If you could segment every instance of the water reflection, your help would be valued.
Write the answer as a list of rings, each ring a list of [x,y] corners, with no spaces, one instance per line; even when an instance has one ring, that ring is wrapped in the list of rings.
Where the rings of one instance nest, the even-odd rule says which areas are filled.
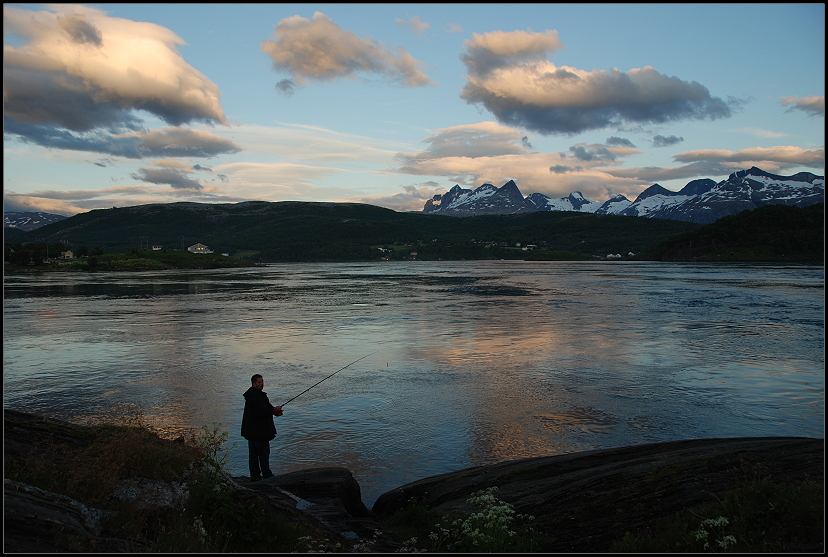
[[[232,473],[246,474],[246,450],[239,434],[244,392],[253,373],[262,373],[270,400],[280,404],[349,362],[371,352],[376,353],[290,403],[276,423],[279,434],[273,446],[274,470],[285,472],[312,466],[346,466],[356,474],[368,505],[382,492],[415,479],[468,466],[510,459],[670,439],[748,435],[824,435],[824,276],[823,267],[491,262],[417,263],[395,264],[300,264],[241,270],[33,275],[7,277],[4,292],[4,405],[78,421],[136,414],[172,436],[218,421],[240,445],[229,458]]]

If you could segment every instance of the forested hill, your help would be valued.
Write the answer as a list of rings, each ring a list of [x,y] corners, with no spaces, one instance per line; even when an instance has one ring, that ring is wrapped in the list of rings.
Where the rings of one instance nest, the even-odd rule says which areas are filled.
[[[663,261],[824,261],[824,202],[802,208],[784,205],[770,205],[724,217],[713,223],[669,239],[642,255],[643,259]]]
[[[596,255],[639,253],[675,235],[699,228],[697,224],[669,220],[562,212],[542,212],[519,215],[494,215],[463,218],[417,213],[404,213],[366,204],[291,202],[246,202],[235,204],[209,204],[187,203],[156,204],[89,211],[14,237],[16,243],[61,241],[73,249],[81,245],[100,248],[107,253],[117,253],[154,245],[167,249],[182,249],[201,242],[217,253],[259,252],[251,257],[263,261],[351,260],[379,259],[382,254],[376,247],[413,246],[421,258],[474,258],[501,257],[503,249],[530,245],[540,249]]]

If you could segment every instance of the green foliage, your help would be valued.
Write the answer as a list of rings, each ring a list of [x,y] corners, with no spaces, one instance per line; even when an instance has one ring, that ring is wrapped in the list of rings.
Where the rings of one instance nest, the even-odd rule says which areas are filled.
[[[694,224],[668,220],[561,212],[539,212],[520,215],[496,215],[462,218],[416,213],[404,213],[369,205],[348,203],[246,202],[234,204],[171,203],[88,211],[18,236],[30,242],[36,238],[67,241],[72,245],[100,246],[107,254],[126,252],[149,243],[163,245],[169,252],[174,248],[181,252],[189,243],[202,242],[218,252],[258,251],[260,261],[378,260],[381,254],[371,246],[409,245],[416,251],[428,244],[428,249],[417,259],[445,259],[508,258],[485,248],[486,243],[534,244],[554,250],[588,254],[638,252],[674,235],[698,227]],[[526,254],[519,251],[507,255],[516,258]]]
[[[407,539],[404,552],[432,552],[436,551],[467,552],[536,552],[549,550],[550,541],[536,532],[533,526],[534,517],[515,513],[514,506],[495,497],[498,487],[492,487],[472,494],[466,502],[478,510],[465,516],[455,517],[443,514],[419,504],[413,504],[397,512],[384,523],[399,536]]]
[[[293,523],[256,497],[245,496],[246,490],[232,491],[224,476],[224,467],[231,449],[225,449],[227,434],[218,423],[202,427],[202,434],[188,442],[161,439],[150,426],[139,424],[105,424],[86,429],[74,428],[73,438],[56,441],[45,438],[29,454],[4,454],[4,477],[67,496],[87,505],[112,511],[103,522],[105,536],[127,540],[130,549],[157,552],[284,552],[299,551],[306,547],[313,533]],[[185,480],[189,496],[185,508],[140,509],[136,503],[118,501],[111,496],[119,479],[135,477],[167,481]],[[100,550],[86,538],[64,537],[52,541],[62,547],[75,551],[86,552]]]
[[[771,205],[721,218],[714,223],[664,241],[645,254],[642,258],[663,261],[673,260],[702,261],[824,261],[824,202],[804,208],[784,205]]]
[[[796,485],[778,485],[768,481],[757,481],[727,493],[722,500],[693,507],[655,525],[646,533],[634,534],[627,532],[613,547],[614,551],[627,552],[822,552],[824,544],[824,484],[807,482]]]

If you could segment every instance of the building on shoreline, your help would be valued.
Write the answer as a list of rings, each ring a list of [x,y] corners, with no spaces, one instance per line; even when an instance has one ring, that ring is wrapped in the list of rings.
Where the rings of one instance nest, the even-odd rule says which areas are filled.
[[[214,251],[209,249],[209,247],[200,243],[197,243],[188,247],[187,250],[192,253],[209,254],[214,253]]]

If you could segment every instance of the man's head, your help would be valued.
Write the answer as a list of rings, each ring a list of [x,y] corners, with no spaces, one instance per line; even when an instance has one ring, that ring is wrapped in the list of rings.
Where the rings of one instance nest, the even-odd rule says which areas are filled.
[[[263,389],[263,379],[262,375],[258,374],[254,374],[251,378],[251,382],[253,387],[258,389],[261,390]]]

